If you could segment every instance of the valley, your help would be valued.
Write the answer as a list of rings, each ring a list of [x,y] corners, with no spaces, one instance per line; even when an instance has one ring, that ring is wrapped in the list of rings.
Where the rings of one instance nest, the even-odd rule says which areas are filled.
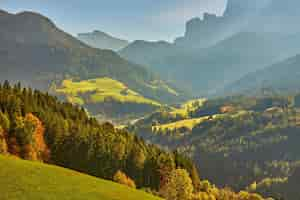
[[[257,97],[237,96],[207,100],[201,105],[194,104],[195,107],[191,107],[187,115],[175,117],[172,113],[165,110],[154,113],[147,118],[143,119],[128,127],[128,130],[135,132],[146,140],[152,143],[159,144],[169,149],[176,149],[192,158],[197,163],[200,170],[207,180],[213,180],[220,186],[225,186],[229,184],[237,190],[249,188],[253,184],[258,184],[257,190],[268,196],[274,197],[276,199],[280,198],[276,192],[278,188],[288,184],[289,180],[293,177],[293,173],[300,168],[299,163],[298,139],[300,113],[298,101],[298,94],[294,96],[265,96]],[[293,190],[292,194],[298,194],[295,187],[289,185],[289,190]],[[289,199],[294,199],[286,192],[283,197]],[[251,189],[251,191],[256,191],[256,189]]]
[[[42,4],[28,0],[28,4],[0,3],[0,191],[0,200],[55,199],[150,200],[299,200],[300,170],[300,44],[300,30],[297,23],[300,19],[297,9],[300,4],[295,0],[229,0],[216,10],[211,10],[219,3],[177,2],[111,2],[77,1],[72,3],[72,10],[66,2],[47,1]]]

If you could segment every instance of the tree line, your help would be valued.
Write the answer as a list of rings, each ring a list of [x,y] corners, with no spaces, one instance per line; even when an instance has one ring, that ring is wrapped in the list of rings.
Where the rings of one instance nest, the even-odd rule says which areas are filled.
[[[108,123],[100,124],[94,117],[89,117],[84,109],[65,102],[60,102],[57,98],[45,93],[27,88],[22,88],[21,84],[11,85],[6,80],[0,87],[0,152],[12,154],[28,160],[37,160],[61,166],[99,177],[112,180],[118,171],[122,171],[133,180],[138,188],[149,188],[152,190],[158,190],[167,173],[177,168],[182,168],[187,170],[195,187],[200,183],[197,169],[191,160],[176,153],[164,151],[154,145],[146,144],[143,140],[132,134],[124,130],[116,129],[112,124]]]

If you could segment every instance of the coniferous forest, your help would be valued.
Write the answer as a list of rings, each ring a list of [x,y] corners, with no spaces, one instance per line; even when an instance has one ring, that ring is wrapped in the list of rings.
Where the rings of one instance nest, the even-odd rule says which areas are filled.
[[[191,160],[182,157],[175,153],[169,153],[160,149],[154,145],[148,145],[143,140],[132,134],[126,131],[116,129],[112,124],[108,123],[100,124],[93,118],[88,117],[85,110],[67,103],[60,102],[54,97],[35,90],[23,88],[19,84],[11,86],[6,82],[0,87],[1,127],[1,152],[5,153],[9,153],[28,160],[37,160],[54,164],[96,176],[108,179],[112,179],[114,175],[119,169],[134,179],[138,187],[142,187],[154,189],[158,189],[160,184],[161,179],[167,171],[181,167],[187,170],[192,176],[193,182],[195,185],[199,184],[199,179],[197,171]]]
[[[173,197],[179,199],[185,199],[187,195],[194,199],[211,198],[225,199],[230,198],[243,200],[249,198],[263,199],[258,195],[245,192],[235,193],[228,189],[219,189],[207,181],[200,181],[198,170],[192,160],[176,151],[172,152],[161,149],[157,146],[145,143],[142,139],[127,131],[118,129],[109,123],[99,124],[96,119],[88,116],[85,110],[69,103],[61,102],[55,97],[30,88],[22,88],[21,84],[11,85],[6,81],[0,87],[0,131],[0,152],[5,155],[12,155],[23,159],[42,162],[56,165],[71,169],[94,176],[117,182],[131,187],[144,188],[151,193],[164,196],[168,199],[173,198],[171,194],[178,191],[178,196],[183,195],[183,197]],[[182,187],[183,193],[175,188]]]
[[[178,200],[300,200],[300,170],[300,56],[299,0],[222,0],[208,1],[202,0],[144,1],[99,1],[95,0],[77,1],[55,0],[45,1],[25,0],[0,1],[0,200]]]

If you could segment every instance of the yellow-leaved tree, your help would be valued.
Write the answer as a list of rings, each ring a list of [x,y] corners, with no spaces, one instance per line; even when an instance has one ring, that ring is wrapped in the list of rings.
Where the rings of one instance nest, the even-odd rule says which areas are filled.
[[[5,134],[4,130],[0,124],[0,154],[6,154],[7,152],[8,147],[7,149],[7,143],[5,138]]]
[[[193,190],[194,190],[193,186],[192,181],[187,171],[183,169],[176,169],[171,172],[167,178],[166,183],[161,187],[160,192],[161,196],[163,197],[167,200],[191,200],[193,195]]]
[[[116,182],[120,184],[127,185],[127,186],[132,188],[136,188],[135,182],[124,173],[123,172],[119,170],[120,171],[117,171],[113,178],[114,182]]]

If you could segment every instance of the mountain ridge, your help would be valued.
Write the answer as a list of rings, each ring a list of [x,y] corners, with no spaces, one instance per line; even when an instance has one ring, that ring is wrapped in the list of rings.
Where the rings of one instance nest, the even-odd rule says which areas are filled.
[[[95,31],[88,33],[79,33],[77,36],[78,39],[95,48],[104,49],[108,49],[112,50],[117,51],[125,47],[129,44],[129,41],[122,39],[117,38],[106,33],[98,30],[95,30]]]
[[[196,96],[210,96],[219,95],[218,92],[228,85],[233,83],[249,73],[258,70],[287,58],[295,55],[300,52],[300,48],[296,45],[300,40],[300,28],[298,32],[297,21],[300,17],[296,10],[298,2],[294,0],[289,0],[287,3],[279,0],[250,1],[230,0],[224,13],[222,16],[206,13],[202,19],[198,18],[194,18],[186,23],[186,31],[184,36],[176,39],[174,43],[170,43],[168,48],[159,46],[155,43],[150,43],[133,48],[134,42],[118,53],[123,57],[132,61],[149,67],[161,75],[166,79],[174,82],[186,88],[190,88],[190,92]],[[290,15],[289,10],[293,11]],[[274,11],[275,7],[278,12]]]
[[[69,77],[80,79],[82,80],[107,76],[122,82],[127,85],[132,89],[151,99],[167,101],[178,98],[166,90],[152,83],[156,81],[161,81],[159,77],[142,66],[135,64],[124,59],[114,52],[110,50],[102,50],[90,47],[60,29],[48,18],[40,14],[32,12],[22,12],[15,14],[5,14],[0,16],[0,41],[2,45],[0,49],[1,66],[0,71],[0,80],[4,80],[8,79],[16,81],[20,81],[28,85],[37,87],[39,89],[47,90],[53,82],[58,83]],[[155,89],[149,86],[155,86]]]
[[[298,53],[297,55],[280,61],[268,66],[263,69],[247,74],[237,81],[225,87],[224,92],[225,94],[244,93],[248,93],[250,92],[254,94],[264,88],[268,88],[274,92],[287,93],[291,93],[296,92],[300,90],[299,83],[300,71],[298,67],[300,63],[300,56]]]

